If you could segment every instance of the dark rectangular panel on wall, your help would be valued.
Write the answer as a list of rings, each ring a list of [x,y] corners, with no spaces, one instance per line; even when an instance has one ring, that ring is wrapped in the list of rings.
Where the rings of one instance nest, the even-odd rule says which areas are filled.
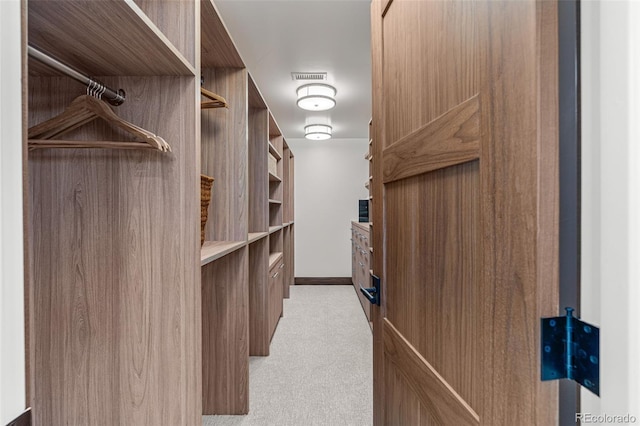
[[[558,2],[559,36],[559,160],[560,209],[559,246],[560,303],[559,312],[563,312],[566,306],[574,307],[576,316],[580,316],[580,195],[581,182],[580,161],[580,42],[579,38],[580,2],[572,0]],[[579,388],[575,382],[563,380],[560,383],[560,406],[559,425],[575,425],[575,413],[579,411]]]

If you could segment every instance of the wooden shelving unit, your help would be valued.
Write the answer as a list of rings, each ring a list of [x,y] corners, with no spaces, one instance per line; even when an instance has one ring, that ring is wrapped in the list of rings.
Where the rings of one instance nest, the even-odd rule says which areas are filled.
[[[256,232],[254,233],[249,233],[248,236],[248,242],[249,244],[259,240],[268,236],[270,234],[267,232]]]
[[[282,179],[276,175],[270,172],[269,173],[269,181],[274,182],[282,182]]]
[[[201,249],[201,267],[226,255],[246,246],[247,242],[243,241],[239,242],[229,241],[206,241]]]
[[[164,5],[145,2],[145,11],[135,3],[121,0],[105,2],[58,1],[54,2],[44,1],[29,2],[29,42],[44,51],[54,54],[56,58],[91,75],[101,76],[174,75],[195,76],[196,72],[193,63],[193,46],[183,46],[184,53],[157,27],[150,17],[154,15],[161,19],[170,16]],[[37,70],[42,74],[55,75],[53,71],[33,61],[31,71]],[[175,19],[173,26],[180,26],[185,24]],[[174,41],[178,42],[179,38],[175,36]]]
[[[60,1],[24,1],[23,39],[44,52],[115,89],[124,88],[128,99],[114,111],[123,119],[164,138],[171,147],[171,154],[153,150],[81,149],[40,149],[27,153],[24,173],[30,177],[24,191],[27,202],[25,248],[27,256],[25,296],[27,320],[27,406],[32,407],[34,425],[90,424],[202,424],[202,319],[200,279],[201,254],[198,228],[200,111],[196,101],[200,73],[196,56],[198,43],[196,6],[177,8],[172,2],[138,2],[117,0],[106,2]],[[88,88],[32,59],[25,59],[23,111],[28,128],[61,113],[76,98]],[[105,121],[95,120],[65,135],[65,139],[90,142],[101,141],[127,142],[126,135],[112,129]]]
[[[293,274],[293,243],[284,244],[292,224],[283,228],[283,218],[292,204],[292,195],[284,196],[293,176],[284,172],[284,164],[292,155],[277,124],[211,0],[170,2],[112,0],[107,2],[24,0],[28,16],[23,38],[48,54],[116,89],[124,88],[128,99],[116,109],[117,116],[166,139],[173,152],[163,153],[154,150],[44,149],[29,152],[25,165],[28,232],[25,241],[27,264],[28,404],[33,408],[34,424],[107,424],[165,424],[200,425],[202,414],[245,414],[249,410],[249,355],[268,355],[270,341],[282,311],[284,268]],[[31,59],[25,65],[24,115],[30,127],[61,112],[87,88]],[[125,136],[96,120],[64,136],[72,141],[103,141],[126,142]],[[199,177],[201,173],[214,178],[203,246],[199,234]],[[226,108],[201,109],[201,88],[224,98]],[[269,153],[278,161],[276,173],[268,174]],[[276,272],[269,270],[276,253]]]
[[[276,265],[278,261],[282,259],[283,255],[283,252],[274,252],[269,254],[269,268],[271,268]]]

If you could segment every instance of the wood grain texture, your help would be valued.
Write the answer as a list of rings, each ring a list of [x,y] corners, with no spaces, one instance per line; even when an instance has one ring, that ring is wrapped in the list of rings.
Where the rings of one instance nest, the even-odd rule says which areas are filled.
[[[245,247],[240,250],[202,267],[202,343],[203,409],[202,414],[247,414],[249,407],[249,363],[249,249]]]
[[[455,391],[420,354],[399,332],[389,321],[384,320],[384,331],[385,355],[389,362],[393,363],[423,404],[429,407],[429,413],[439,424],[457,426],[479,424],[479,416]]]
[[[385,105],[383,109],[385,150],[371,153],[374,164],[382,159],[384,192],[381,199],[373,191],[374,200],[382,199],[385,213],[383,227],[373,226],[372,233],[383,230],[386,243],[384,251],[385,316],[419,354],[473,410],[480,414],[482,407],[482,383],[480,379],[481,331],[478,282],[480,277],[479,262],[479,161],[466,162],[478,156],[478,107],[475,98],[479,87],[479,70],[476,4],[471,2],[419,2],[396,0],[389,5],[382,21],[382,75],[395,77],[382,80]],[[399,180],[391,179],[399,157],[413,151],[417,160],[405,160],[409,168],[395,170]],[[426,382],[425,371],[410,363],[401,366],[419,379]],[[431,404],[424,407],[435,417],[446,407]],[[472,146],[468,152],[457,140],[461,135]],[[397,403],[386,397],[385,408]],[[374,334],[384,330],[374,323]],[[374,169],[373,186],[378,186]],[[448,145],[457,146],[447,154]],[[416,34],[407,40],[406,34]]]
[[[474,97],[458,105],[426,125],[394,143],[383,151],[383,167],[384,183],[390,182],[435,170],[478,159],[480,142],[480,125],[479,102],[478,96]]]
[[[478,416],[481,424],[557,424],[557,384],[539,381],[539,316],[557,314],[557,224],[558,220],[557,183],[557,10],[554,2],[421,2],[394,0],[381,20],[377,15],[385,5],[382,1],[375,2],[372,26],[374,45],[373,200],[384,199],[383,206],[373,202],[373,222],[382,225],[373,227],[374,269],[383,247],[383,301],[387,319]],[[378,131],[383,135],[382,146],[389,147],[476,95],[480,103],[480,159],[383,184],[376,181],[380,151],[376,150]],[[397,372],[384,371],[387,397],[373,379],[377,402],[386,402],[387,415],[377,409],[374,424],[382,424],[391,417],[412,416],[410,424],[424,424],[422,413],[431,413],[427,425],[437,421],[437,407],[422,403],[420,407],[398,408],[400,391],[390,390],[397,383]],[[374,368],[388,368],[389,362],[379,366],[379,340],[374,336]],[[377,117],[383,117],[382,129],[376,127]],[[378,323],[374,323],[374,335],[380,333]],[[410,373],[419,378],[418,367]],[[375,245],[387,240],[387,247]],[[376,233],[383,229],[384,240]]]
[[[203,69],[202,73],[206,88],[224,97],[229,103],[229,109],[211,109],[202,111],[201,116],[202,135],[201,142],[201,173],[216,178],[213,187],[205,239],[213,241],[246,241],[248,230],[248,143],[247,116],[248,112],[247,99],[247,70],[225,68],[223,69]]]
[[[400,332],[440,374],[475,410],[479,410],[481,396],[478,377],[481,366],[479,362],[480,328],[477,319],[480,314],[477,284],[480,277],[477,265],[479,258],[479,188],[478,165],[477,161],[386,184],[387,272],[388,276],[386,316]]]
[[[269,212],[268,197],[269,185],[267,177],[268,173],[267,163],[268,159],[268,148],[265,143],[268,136],[268,111],[265,109],[249,108],[249,145],[248,149],[249,161],[249,166],[248,170],[249,178],[249,232],[262,232],[268,230],[269,222]]]
[[[127,134],[128,138],[135,140],[130,147],[136,149],[143,149],[148,148],[139,142],[164,152],[171,152],[170,145],[161,137],[128,121],[117,115],[107,103],[89,95],[80,95],[72,101],[68,107],[61,113],[54,116],[47,120],[30,127],[28,131],[29,142],[29,149],[52,147],[92,147],[121,149],[129,147],[120,142],[110,142],[98,140],[90,143],[86,141],[60,140],[54,140],[96,119],[103,121]]]
[[[270,233],[269,237],[270,255],[272,255],[275,253],[283,253],[283,239],[282,241],[283,236],[282,227],[273,227],[278,229],[274,232]]]
[[[384,83],[384,97],[395,106],[385,109],[385,148],[406,137],[478,93],[479,73],[477,27],[475,5],[462,2],[420,2],[404,0],[395,0],[390,6],[382,22],[383,44],[382,48],[384,76],[395,76]],[[407,39],[407,33],[416,35]]]
[[[282,285],[283,276],[279,261],[270,266],[268,275],[269,285],[268,297],[269,301],[268,321],[269,327],[269,338],[271,339],[277,327],[280,318],[283,312],[283,283]],[[278,253],[278,259],[282,260],[282,253]]]
[[[289,189],[289,213],[288,222],[293,224],[295,217],[295,162],[292,150],[290,152],[289,167],[289,183],[288,181]]]
[[[389,385],[385,390],[387,397],[394,403],[389,404],[385,407],[384,414],[385,418],[379,420],[381,424],[390,425],[410,425],[421,426],[423,425],[421,413],[422,404],[411,387],[408,385],[406,380],[398,370],[396,366],[388,360],[385,360],[384,371],[385,375],[382,379]]]
[[[249,244],[264,238],[268,236],[270,234],[267,232],[257,232],[255,233],[249,233],[248,236],[248,242]]]
[[[248,104],[250,108],[255,108],[257,109],[266,110],[267,106],[261,93],[250,74],[249,73],[248,96]],[[264,136],[266,140],[268,137],[268,129]]]
[[[290,257],[290,252],[292,249],[291,245],[290,230],[288,226],[283,229],[283,259],[282,264],[284,265],[282,270],[283,280],[282,278],[283,288],[283,298],[289,299],[290,295],[290,286],[291,282],[289,281],[290,271],[289,272],[290,264],[289,265]]]
[[[372,79],[372,107],[371,132],[370,136],[371,144],[370,173],[373,177],[370,193],[379,200],[383,200],[382,171],[381,154],[385,144],[384,137],[385,133],[384,129],[385,103],[383,89],[383,47],[382,16],[384,5],[384,0],[372,0],[370,12],[371,18]],[[375,331],[383,329],[383,320],[385,312],[386,284],[382,289],[382,302],[380,306],[372,306],[370,311],[374,331],[373,340],[373,426],[384,426],[391,423],[386,422],[385,415],[385,390],[386,376],[384,356],[383,334]],[[376,231],[373,227],[370,232],[370,241],[377,254],[371,258],[371,265],[373,273],[385,280],[383,249],[383,237],[382,228]],[[383,203],[375,203],[372,207],[371,220],[375,223],[383,223]]]
[[[287,224],[290,220],[291,214],[291,208],[292,198],[290,181],[292,178],[292,174],[290,170],[290,151],[288,147],[284,147],[283,152],[282,159],[283,175],[283,222]]]
[[[196,69],[196,63],[196,36],[200,31],[199,18],[195,11],[198,4],[198,0],[177,0],[168,1],[146,0],[135,0],[135,3],[187,60]]]
[[[353,284],[356,293],[368,321],[371,321],[371,317],[372,305],[360,290],[361,287],[366,288],[371,287],[371,276],[370,272],[371,268],[370,253],[368,249],[370,237],[370,229],[368,223],[363,223],[351,221],[352,231],[352,248],[353,254],[352,258]]]
[[[270,344],[269,315],[269,299],[268,295],[269,287],[269,278],[268,274],[269,266],[268,240],[262,239],[253,244],[249,248],[249,356],[268,356]]]
[[[51,1],[37,0],[28,2],[29,8],[29,42],[47,53],[87,74],[96,76],[105,75],[195,75],[195,68],[133,1],[113,0],[93,2],[69,1]],[[193,45],[194,35],[192,28],[189,34],[189,23],[194,18],[187,15],[194,12],[188,2],[180,3],[185,9],[178,15],[183,20],[176,20],[170,24],[177,30],[170,35],[181,39],[183,48],[188,51],[187,44]],[[161,6],[146,9],[160,10]]]
[[[32,401],[34,377],[33,368],[35,356],[32,326],[34,309],[33,300],[33,290],[31,275],[33,268],[31,261],[32,246],[30,227],[32,226],[29,215],[31,209],[29,191],[29,170],[27,136],[28,125],[29,83],[29,65],[27,53],[27,23],[28,11],[27,2],[20,2],[21,14],[21,69],[22,135],[22,163],[23,221],[24,296],[25,368],[25,401],[28,406]]]
[[[277,161],[276,168],[276,174],[274,174],[270,171],[268,171],[269,199],[283,200],[284,187],[286,183],[283,178],[285,178],[283,173],[284,169],[282,155]],[[270,229],[275,226],[283,226],[283,205],[269,204],[269,223]],[[283,153],[283,148],[284,140],[282,136],[270,136],[267,145],[268,148],[273,147],[277,153]],[[269,114],[270,120],[270,133],[271,131],[271,121],[273,121],[273,117],[271,113]],[[280,246],[277,251],[282,251],[282,247]]]
[[[291,223],[288,227],[289,232],[290,244],[290,249],[289,254],[287,260],[288,267],[287,269],[288,273],[287,278],[289,285],[295,285],[295,232],[294,225]]]
[[[352,227],[360,229],[359,230],[359,232],[366,233],[368,234],[370,230],[368,222],[362,222],[352,221],[351,223]]]
[[[492,391],[484,397],[485,417],[496,423],[521,423],[523,419],[532,424],[558,424],[558,382],[541,382],[539,378],[539,317],[557,315],[558,297],[558,195],[557,28],[555,3],[546,4],[529,1],[521,3],[487,4],[483,15],[489,29],[481,36],[487,39],[488,47],[484,63],[484,83],[490,90],[491,96],[482,97],[483,133],[481,164],[482,189],[486,196],[483,206],[483,267],[485,281],[496,284],[483,290],[483,309],[488,339],[483,357],[487,373],[483,379]],[[527,356],[512,356],[515,348]],[[509,354],[500,348],[514,348]],[[519,411],[508,409],[518,404]]]
[[[282,133],[279,127],[276,122],[276,121],[271,112],[270,111],[269,118],[269,136],[270,138],[278,136],[282,136]],[[278,151],[278,152],[282,152],[281,147]]]
[[[159,424],[194,425],[201,421],[201,311],[199,285],[198,183],[196,146],[199,138],[195,97],[197,88],[194,77],[103,77],[104,83],[128,88],[128,100],[117,111],[121,116],[144,127],[157,129],[172,142],[173,152],[167,155],[152,151],[58,150],[35,151],[29,154],[29,211],[30,281],[32,298],[31,333],[33,357],[31,402],[35,424]],[[77,84],[67,78],[29,77],[29,120],[32,125],[59,112],[78,94]],[[75,131],[78,139],[104,138],[118,140],[119,134],[98,121]]]
[[[282,229],[282,226],[270,226],[269,229],[269,234],[272,234]]]
[[[560,173],[559,146],[560,142],[559,119],[559,59],[557,54],[558,48],[558,5],[554,2],[541,2],[535,4],[536,10],[537,50],[536,55],[538,65],[537,90],[539,98],[537,112],[539,119],[537,140],[539,147],[537,163],[539,168],[537,197],[538,211],[538,227],[539,231],[536,254],[538,258],[536,274],[537,302],[537,311],[535,318],[550,317],[560,314],[557,310],[559,299],[559,249],[560,189],[559,185]],[[557,384],[547,382],[537,381],[539,399],[536,404],[536,415],[538,422],[550,424],[558,421],[559,403],[559,392]],[[542,340],[536,328],[536,341]],[[541,363],[539,356],[535,363]]]
[[[244,241],[205,241],[201,248],[200,264],[203,266],[228,254],[240,249],[248,243]]]
[[[283,252],[272,252],[270,253],[269,254],[269,259],[268,263],[269,269],[271,269],[278,265],[278,261],[279,263],[283,258]]]
[[[269,203],[269,209],[268,207],[269,215],[269,226],[283,226],[283,206],[281,201],[277,203]]]
[[[201,10],[201,66],[204,68],[245,68],[244,63],[219,14],[213,0],[201,0],[200,4]]]

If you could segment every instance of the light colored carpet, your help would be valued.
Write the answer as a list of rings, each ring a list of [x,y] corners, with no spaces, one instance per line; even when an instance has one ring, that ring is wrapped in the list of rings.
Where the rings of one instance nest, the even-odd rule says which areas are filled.
[[[291,298],[284,301],[284,316],[280,321],[272,341],[270,357],[250,357],[250,413],[245,416],[203,416],[203,426],[221,425],[336,426],[344,425],[363,426],[372,424],[372,334],[365,316],[352,286],[309,286],[291,286]]]

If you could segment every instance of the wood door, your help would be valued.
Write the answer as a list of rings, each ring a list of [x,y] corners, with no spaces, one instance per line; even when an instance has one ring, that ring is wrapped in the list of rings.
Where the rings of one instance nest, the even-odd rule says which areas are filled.
[[[557,425],[557,382],[540,382],[539,351],[539,317],[557,315],[558,142],[557,127],[557,30],[556,3],[549,1],[483,1],[373,0],[372,7],[373,87],[373,272],[382,277],[382,306],[374,308],[374,425]]]

